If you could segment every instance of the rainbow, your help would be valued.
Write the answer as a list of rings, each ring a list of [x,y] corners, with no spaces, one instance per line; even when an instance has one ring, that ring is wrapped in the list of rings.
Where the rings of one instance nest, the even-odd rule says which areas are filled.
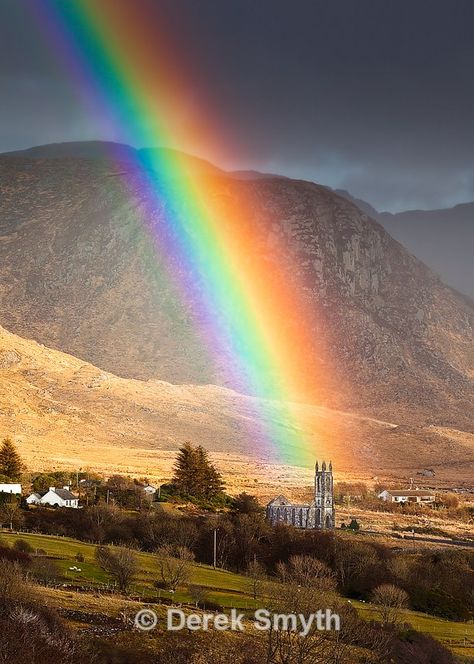
[[[298,282],[297,271],[277,237],[269,253],[255,250],[269,244],[264,224],[256,223],[250,184],[236,183],[230,187],[222,175],[193,173],[179,154],[173,150],[147,151],[138,159],[130,179],[130,196],[146,191],[146,210],[143,221],[157,256],[168,265],[168,273],[189,310],[209,352],[231,358],[229,382],[243,393],[262,397],[254,400],[261,434],[266,438],[268,449],[280,462],[310,465],[319,450],[305,439],[298,422],[298,403],[319,404],[323,376],[314,351],[314,312],[304,298],[304,284]],[[230,147],[223,128],[201,96],[198,104],[189,97],[190,63],[184,63],[183,52],[194,56],[189,41],[172,29],[164,16],[157,14],[159,3],[124,0],[82,0],[62,3],[52,0],[37,4],[37,16],[67,70],[84,96],[89,112],[100,115],[122,141],[137,146],[173,146],[188,152],[204,152],[222,159]]]

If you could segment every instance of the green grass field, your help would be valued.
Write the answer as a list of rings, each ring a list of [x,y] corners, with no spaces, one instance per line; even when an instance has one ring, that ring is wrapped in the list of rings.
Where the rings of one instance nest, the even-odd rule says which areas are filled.
[[[34,534],[14,534],[1,532],[0,541],[12,546],[17,539],[22,539],[29,543],[34,550],[43,549],[49,557],[54,559],[63,576],[60,582],[83,585],[98,586],[111,582],[110,578],[95,562],[95,546],[69,538]],[[245,576],[195,563],[192,567],[190,583],[206,587],[210,600],[226,608],[255,608],[255,603],[248,593],[249,581]],[[139,571],[136,581],[130,589],[130,594],[146,597],[157,596],[158,592],[153,584],[158,578],[157,555],[137,551],[139,562]],[[185,591],[178,591],[173,596],[177,601],[188,602],[192,600]],[[164,599],[173,595],[163,589],[160,594]],[[77,562],[76,554],[82,554],[85,562]],[[69,569],[74,566],[80,569],[80,572]]]
[[[408,609],[401,611],[403,621],[410,624],[415,629],[419,631],[430,635],[449,646],[459,654],[467,656],[474,657],[474,623],[461,623],[446,620]],[[373,604],[360,602],[351,599],[352,604],[359,612],[362,617],[368,620],[378,620],[379,618],[377,607]]]
[[[95,562],[95,546],[69,538],[35,534],[18,534],[1,532],[0,541],[11,546],[18,539],[26,540],[34,549],[43,549],[49,557],[54,558],[63,575],[61,582],[90,586],[91,592],[111,581]],[[245,576],[199,564],[193,564],[190,582],[208,588],[208,596],[211,601],[227,609],[234,607],[243,610],[256,608],[255,602],[250,594],[250,581]],[[403,611],[405,621],[421,632],[428,633],[450,647],[459,655],[474,657],[474,624],[452,622],[410,610]],[[139,598],[158,598],[158,592],[153,583],[158,578],[157,555],[137,551],[140,570],[136,581],[130,591],[130,595]],[[378,620],[379,616],[375,605],[351,600],[354,606],[366,620]],[[172,596],[175,601],[188,603],[192,600],[184,589]],[[163,589],[159,595],[164,598],[171,598],[171,594]],[[75,556],[79,553],[84,556],[84,562],[78,562]],[[80,568],[80,572],[71,571],[69,568],[75,566]],[[85,595],[83,601],[87,604]]]

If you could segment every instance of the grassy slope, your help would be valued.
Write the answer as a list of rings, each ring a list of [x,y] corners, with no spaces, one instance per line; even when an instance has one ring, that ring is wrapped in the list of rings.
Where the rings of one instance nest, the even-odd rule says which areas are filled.
[[[435,617],[416,611],[406,609],[402,611],[404,622],[408,623],[413,626],[416,630],[430,635],[447,645],[458,654],[474,658],[474,625],[471,623],[462,623],[445,620],[441,618]],[[368,620],[375,620],[379,619],[377,608],[371,604],[351,600],[352,604],[358,610],[362,617]]]
[[[1,533],[0,540],[12,545],[16,539],[24,539],[35,549],[43,549],[49,557],[53,557],[64,576],[64,582],[93,587],[110,582],[108,575],[99,568],[94,558],[95,546],[69,538],[32,534],[17,534]],[[209,599],[226,607],[252,608],[254,603],[247,593],[249,582],[246,577],[200,564],[192,564],[191,583],[202,585],[209,589]],[[157,556],[149,553],[138,552],[139,564],[139,573],[136,581],[130,590],[130,594],[144,597],[157,596],[157,591],[152,584],[158,577]],[[189,595],[184,592],[177,592],[174,597],[178,601],[190,601]],[[80,552],[84,557],[84,562],[78,562],[75,557]],[[161,591],[162,597],[172,597],[167,591]],[[74,566],[80,568],[80,572],[69,570]]]
[[[91,591],[99,589],[100,585],[108,582],[108,576],[96,565],[94,557],[95,546],[69,538],[32,534],[18,534],[1,533],[0,540],[11,545],[19,538],[26,540],[34,548],[44,549],[49,557],[54,557],[59,567],[64,573],[66,582],[82,585],[91,585]],[[245,576],[226,571],[218,570],[200,564],[193,564],[191,582],[209,588],[209,599],[227,608],[251,609],[255,607],[255,603],[250,594],[250,582]],[[474,625],[449,621],[411,610],[404,610],[404,619],[416,629],[431,635],[452,648],[458,655],[474,656]],[[66,590],[45,589],[45,596],[56,608],[73,608],[115,616],[122,610],[125,603],[130,609],[141,605],[119,597],[102,597],[85,593],[79,595]],[[138,551],[140,571],[131,593],[135,597],[157,597],[157,592],[152,585],[158,575],[155,555]],[[376,606],[366,603],[351,601],[364,618],[370,620],[378,618]],[[176,592],[174,599],[180,602],[190,602],[190,597],[185,591]],[[84,557],[84,563],[80,563],[75,560],[76,553],[81,553]],[[75,565],[81,569],[80,573],[70,571],[69,568]],[[166,591],[161,591],[162,597],[171,597]]]

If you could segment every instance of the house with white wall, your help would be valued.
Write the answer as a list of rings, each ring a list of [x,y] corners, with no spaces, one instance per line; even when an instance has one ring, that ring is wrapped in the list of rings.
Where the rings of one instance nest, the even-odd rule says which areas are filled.
[[[28,505],[33,504],[40,504],[41,499],[41,495],[38,493],[33,492],[35,493],[30,494],[26,499],[26,502]]]
[[[27,504],[32,504],[73,508],[77,509],[79,506],[79,499],[70,490],[70,486],[64,486],[63,488],[49,487],[49,490],[42,496],[36,493],[32,493],[26,500]]]
[[[21,495],[22,492],[22,488],[21,484],[17,483],[1,483],[0,486],[0,493],[6,493],[10,494]]]
[[[383,490],[377,497],[385,501],[396,503],[414,503],[431,504],[435,502],[436,498],[435,493],[429,490],[409,489],[405,490]]]

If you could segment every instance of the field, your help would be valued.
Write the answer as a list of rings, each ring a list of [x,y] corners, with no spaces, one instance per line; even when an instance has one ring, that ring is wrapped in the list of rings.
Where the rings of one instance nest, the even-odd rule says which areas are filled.
[[[34,534],[20,534],[1,532],[0,541],[11,546],[19,538],[25,540],[35,549],[42,549],[59,567],[63,576],[55,588],[41,588],[40,591],[45,602],[56,608],[70,620],[75,613],[82,614],[79,623],[72,618],[73,625],[83,628],[95,623],[95,617],[119,618],[126,612],[134,614],[144,601],[192,604],[191,598],[184,588],[173,594],[164,590],[158,591],[153,584],[158,577],[157,556],[149,553],[138,552],[140,572],[127,598],[117,593],[111,593],[113,589],[110,579],[96,564],[94,556],[95,546],[69,538]],[[199,564],[192,565],[191,583],[206,587],[210,601],[227,609],[234,607],[243,610],[253,610],[256,605],[251,595],[250,580],[245,576]],[[450,647],[456,654],[474,658],[474,624],[452,622],[410,610],[404,610],[404,620],[415,628],[431,635]],[[366,620],[378,620],[376,605],[350,600],[354,606]],[[84,562],[77,562],[76,554],[84,556]],[[71,570],[75,565],[80,571]]]
[[[474,658],[474,625],[471,623],[462,623],[445,620],[422,613],[406,609],[401,611],[404,621],[412,626],[417,630],[429,634],[451,648],[456,654]],[[368,620],[378,620],[378,614],[376,606],[369,603],[365,603],[351,600],[352,604],[356,607],[362,617]]]
[[[20,538],[26,541],[35,549],[41,549],[56,562],[63,576],[62,583],[72,586],[78,586],[84,589],[111,591],[113,587],[106,573],[96,564],[94,556],[95,546],[64,537],[60,537],[32,534],[16,535],[1,533],[0,540],[12,545],[15,540]],[[252,608],[254,604],[247,592],[250,584],[246,577],[222,570],[216,570],[211,567],[199,564],[192,564],[191,583],[203,586],[208,590],[209,600],[224,607]],[[139,573],[136,581],[130,589],[130,595],[142,599],[158,598],[169,599],[178,602],[192,602],[190,596],[184,591],[179,591],[174,594],[168,591],[155,589],[153,584],[158,577],[157,556],[149,553],[138,552],[139,564]],[[84,558],[84,562],[77,562],[76,554],[81,554]],[[75,571],[74,567],[81,571]]]

